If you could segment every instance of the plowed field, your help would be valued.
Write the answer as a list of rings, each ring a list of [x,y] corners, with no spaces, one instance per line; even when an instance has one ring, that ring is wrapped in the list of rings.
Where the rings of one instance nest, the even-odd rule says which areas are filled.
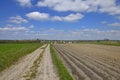
[[[89,44],[55,44],[54,46],[57,52],[64,63],[68,70],[71,74],[75,80],[120,80],[120,47],[114,46],[101,45]]]

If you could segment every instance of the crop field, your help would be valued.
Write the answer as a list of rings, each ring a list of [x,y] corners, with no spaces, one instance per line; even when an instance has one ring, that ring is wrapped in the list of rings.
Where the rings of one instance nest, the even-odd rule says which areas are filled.
[[[99,45],[95,44],[54,44],[54,47],[58,54],[61,59],[69,72],[74,79],[75,80],[120,80],[120,47],[118,46]]]
[[[0,80],[120,80],[120,47],[118,46],[105,45],[93,44],[86,44],[88,43],[82,44],[78,43],[62,44],[57,44],[59,43],[53,44],[43,44],[43,45],[40,43],[6,43],[4,44],[0,44]]]
[[[15,43],[11,44],[13,43],[7,43],[5,44],[0,44],[0,71],[1,71],[8,67],[14,63],[21,57],[27,55],[29,53],[30,53],[39,47],[40,47],[40,44],[36,43],[24,43],[26,44],[23,43],[19,44]]]

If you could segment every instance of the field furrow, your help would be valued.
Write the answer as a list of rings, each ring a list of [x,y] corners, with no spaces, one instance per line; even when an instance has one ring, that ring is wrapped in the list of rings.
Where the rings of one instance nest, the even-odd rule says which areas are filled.
[[[98,60],[90,57],[90,56],[86,56],[85,54],[84,56],[79,56],[79,58],[76,59],[81,60],[82,62],[85,63],[86,65],[89,66],[92,70],[101,75],[105,76],[105,74],[107,75],[107,77],[109,77],[109,78],[113,78],[113,79],[120,79],[120,77],[119,76],[120,74],[119,72],[120,70],[119,69],[117,69]],[[69,51],[71,51],[71,53],[77,54],[75,53],[75,51],[71,51],[70,49]],[[63,47],[64,50],[68,51],[68,49],[65,48],[65,47]],[[78,57],[72,54],[71,55],[77,57]],[[97,68],[95,69],[95,68]],[[98,72],[98,71],[100,71]],[[107,74],[106,74],[107,73]],[[108,75],[109,74],[109,75]]]
[[[77,80],[81,79],[82,80],[86,79],[84,80],[90,80],[90,79],[83,71],[78,68],[78,66],[76,66],[74,62],[73,62],[68,58],[66,57],[68,56],[64,55],[55,45],[56,50],[62,57],[65,61],[68,66],[69,67],[72,74],[73,76],[74,74],[74,78]]]
[[[74,73],[72,73],[74,77],[78,76],[80,75],[80,76],[84,77],[85,78],[80,80],[83,80],[87,78],[93,80],[119,80],[120,78],[120,72],[119,68],[114,67],[104,62],[103,61],[96,58],[93,58],[92,55],[88,54],[90,53],[85,53],[83,50],[83,53],[78,50],[78,51],[73,49],[72,47],[71,49],[69,45],[54,45],[56,49],[59,54],[63,54],[61,55],[64,56],[64,61],[65,59],[66,63],[69,63],[68,67],[71,66],[73,67],[70,69],[74,69],[71,71],[76,71],[76,69],[78,73],[80,74],[79,75],[78,75],[74,76]],[[95,48],[95,47],[96,46],[92,47]],[[96,47],[99,48],[99,47],[100,46]],[[117,49],[116,53],[118,51]],[[82,71],[80,72],[78,71]],[[82,74],[81,74],[80,73],[82,73]],[[83,75],[82,75],[83,74],[85,74]]]
[[[65,52],[61,50],[61,52],[64,52],[62,53],[68,57],[65,58],[69,58],[70,62],[71,61],[81,70],[92,80],[94,79],[98,80],[102,80],[102,78],[101,78],[95,73],[90,69],[82,63],[77,60],[75,60],[77,59],[72,56],[68,54],[70,53],[66,54],[68,53]],[[85,78],[87,78],[86,76]]]

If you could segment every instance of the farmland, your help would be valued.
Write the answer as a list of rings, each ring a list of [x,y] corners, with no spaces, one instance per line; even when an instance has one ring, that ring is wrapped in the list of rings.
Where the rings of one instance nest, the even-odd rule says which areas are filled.
[[[30,53],[39,47],[40,47],[40,44],[36,43],[18,43],[20,44],[14,43],[7,43],[5,44],[0,44],[0,71],[5,70],[3,69],[7,68],[13,64],[21,57],[26,55]]]
[[[81,44],[79,43],[61,44],[55,43],[57,44],[43,44],[43,45],[40,43],[3,43],[5,44],[0,44],[0,70],[1,68],[0,76],[0,80],[119,80],[120,78],[120,47],[118,46],[105,45],[91,44],[85,43]]]
[[[64,64],[67,68],[68,70],[75,80],[119,80],[120,78],[120,47],[112,46],[103,45],[89,44],[55,44],[54,46],[58,54],[64,63]]]
[[[102,41],[99,40],[95,40],[97,41],[79,41],[75,43],[86,44],[94,44],[105,45],[116,46],[120,46],[120,41],[108,41],[102,40],[104,41],[100,40]]]

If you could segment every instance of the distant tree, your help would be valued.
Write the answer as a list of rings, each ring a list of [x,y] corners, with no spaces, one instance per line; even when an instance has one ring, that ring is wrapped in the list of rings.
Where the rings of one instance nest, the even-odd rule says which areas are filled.
[[[109,41],[109,39],[105,38],[104,41]]]
[[[97,40],[97,42],[100,42],[100,40]]]

